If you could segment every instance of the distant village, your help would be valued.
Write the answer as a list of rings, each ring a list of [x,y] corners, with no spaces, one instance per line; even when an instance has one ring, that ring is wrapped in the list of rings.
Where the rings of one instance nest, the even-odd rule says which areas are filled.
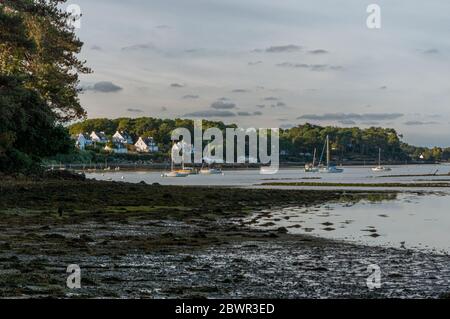
[[[154,153],[159,152],[159,149],[153,138],[149,137],[140,137],[135,141],[129,133],[122,131],[118,131],[113,135],[111,139],[107,137],[105,133],[93,131],[91,134],[87,133],[81,133],[72,137],[75,141],[75,146],[80,150],[85,150],[87,147],[94,146],[103,148],[105,151],[117,154],[128,154],[129,152],[138,153]]]

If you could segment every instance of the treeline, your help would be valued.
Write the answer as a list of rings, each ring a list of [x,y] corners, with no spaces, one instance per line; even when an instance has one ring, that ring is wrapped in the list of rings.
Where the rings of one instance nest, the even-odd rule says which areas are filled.
[[[450,156],[450,149],[443,149],[437,148],[431,149],[415,147],[401,142],[402,137],[394,129],[374,127],[363,129],[355,127],[354,128],[324,127],[308,124],[304,124],[293,128],[280,130],[280,149],[282,161],[305,161],[310,160],[315,148],[319,157],[323,149],[326,136],[330,136],[333,158],[337,161],[373,161],[377,159],[379,148],[382,148],[382,161],[402,161],[421,160],[421,154],[424,161],[448,160]],[[117,131],[125,131],[136,137],[140,136],[153,137],[163,151],[168,152],[171,144],[171,133],[174,129],[182,127],[187,128],[193,131],[194,125],[193,120],[181,119],[162,119],[146,117],[132,119],[128,118],[108,119],[91,119],[71,125],[69,129],[72,135],[80,133],[89,133],[93,131],[102,131],[111,136]],[[204,129],[211,127],[217,127],[223,131],[225,137],[225,128],[230,127],[237,128],[235,124],[227,125],[222,122],[204,121],[203,125]]]

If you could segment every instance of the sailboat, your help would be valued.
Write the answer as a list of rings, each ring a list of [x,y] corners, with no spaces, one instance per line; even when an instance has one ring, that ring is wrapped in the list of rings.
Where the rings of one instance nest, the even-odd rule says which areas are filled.
[[[185,170],[184,165],[184,160],[182,166],[182,170],[175,170],[174,167],[174,163],[173,156],[171,156],[171,171],[166,173],[162,173],[161,176],[164,177],[186,177],[190,175],[190,173]],[[172,149],[173,152],[173,150],[175,146],[175,144]]]
[[[317,149],[316,148],[314,149],[313,162],[311,163],[309,163],[305,165],[305,172],[308,173],[318,172],[319,170],[319,168],[315,166],[316,156]]]
[[[372,169],[373,172],[385,172],[390,171],[393,169],[386,167],[382,166],[381,163],[381,148],[379,148],[379,155],[378,166],[373,168]]]
[[[331,165],[330,166],[331,159],[330,144],[329,137],[327,134],[326,140],[327,158],[327,163],[325,167],[320,167],[319,170],[320,173],[342,173],[344,170]]]

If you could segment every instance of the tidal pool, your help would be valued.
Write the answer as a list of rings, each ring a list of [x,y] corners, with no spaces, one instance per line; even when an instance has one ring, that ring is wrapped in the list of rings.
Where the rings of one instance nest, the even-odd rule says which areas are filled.
[[[306,234],[326,238],[335,239],[375,246],[384,246],[407,249],[414,249],[431,251],[446,254],[450,253],[450,193],[427,193],[423,194],[411,193],[399,193],[395,199],[385,200],[365,200],[355,203],[332,203],[308,208],[298,207],[289,207],[262,211],[246,220],[252,227],[277,229],[284,226],[291,234]]]

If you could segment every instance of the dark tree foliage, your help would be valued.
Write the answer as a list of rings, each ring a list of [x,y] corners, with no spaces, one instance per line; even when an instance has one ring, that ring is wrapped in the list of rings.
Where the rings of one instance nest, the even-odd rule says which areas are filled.
[[[70,140],[67,129],[60,124],[67,120],[84,117],[85,113],[78,100],[78,73],[86,73],[90,70],[84,67],[84,62],[79,61],[76,56],[83,46],[67,23],[69,16],[57,6],[65,1],[49,0],[0,0],[0,171],[7,172],[24,171],[37,168],[41,158],[69,151],[74,147]]]
[[[0,171],[8,172],[28,170],[36,168],[40,158],[56,154],[70,151],[73,145],[65,128],[56,124],[56,119],[54,113],[49,109],[47,105],[34,90],[26,88],[21,80],[11,77],[0,76]]]
[[[83,44],[76,36],[73,29],[68,22],[70,16],[58,6],[67,0],[2,0],[0,4],[0,72],[4,75],[27,75],[24,79],[26,86],[35,89],[56,115],[59,121],[68,121],[85,117],[85,110],[81,107],[78,96],[80,90],[78,75],[82,73],[89,73],[90,69],[85,66],[85,62],[78,59],[77,55],[81,50]]]

